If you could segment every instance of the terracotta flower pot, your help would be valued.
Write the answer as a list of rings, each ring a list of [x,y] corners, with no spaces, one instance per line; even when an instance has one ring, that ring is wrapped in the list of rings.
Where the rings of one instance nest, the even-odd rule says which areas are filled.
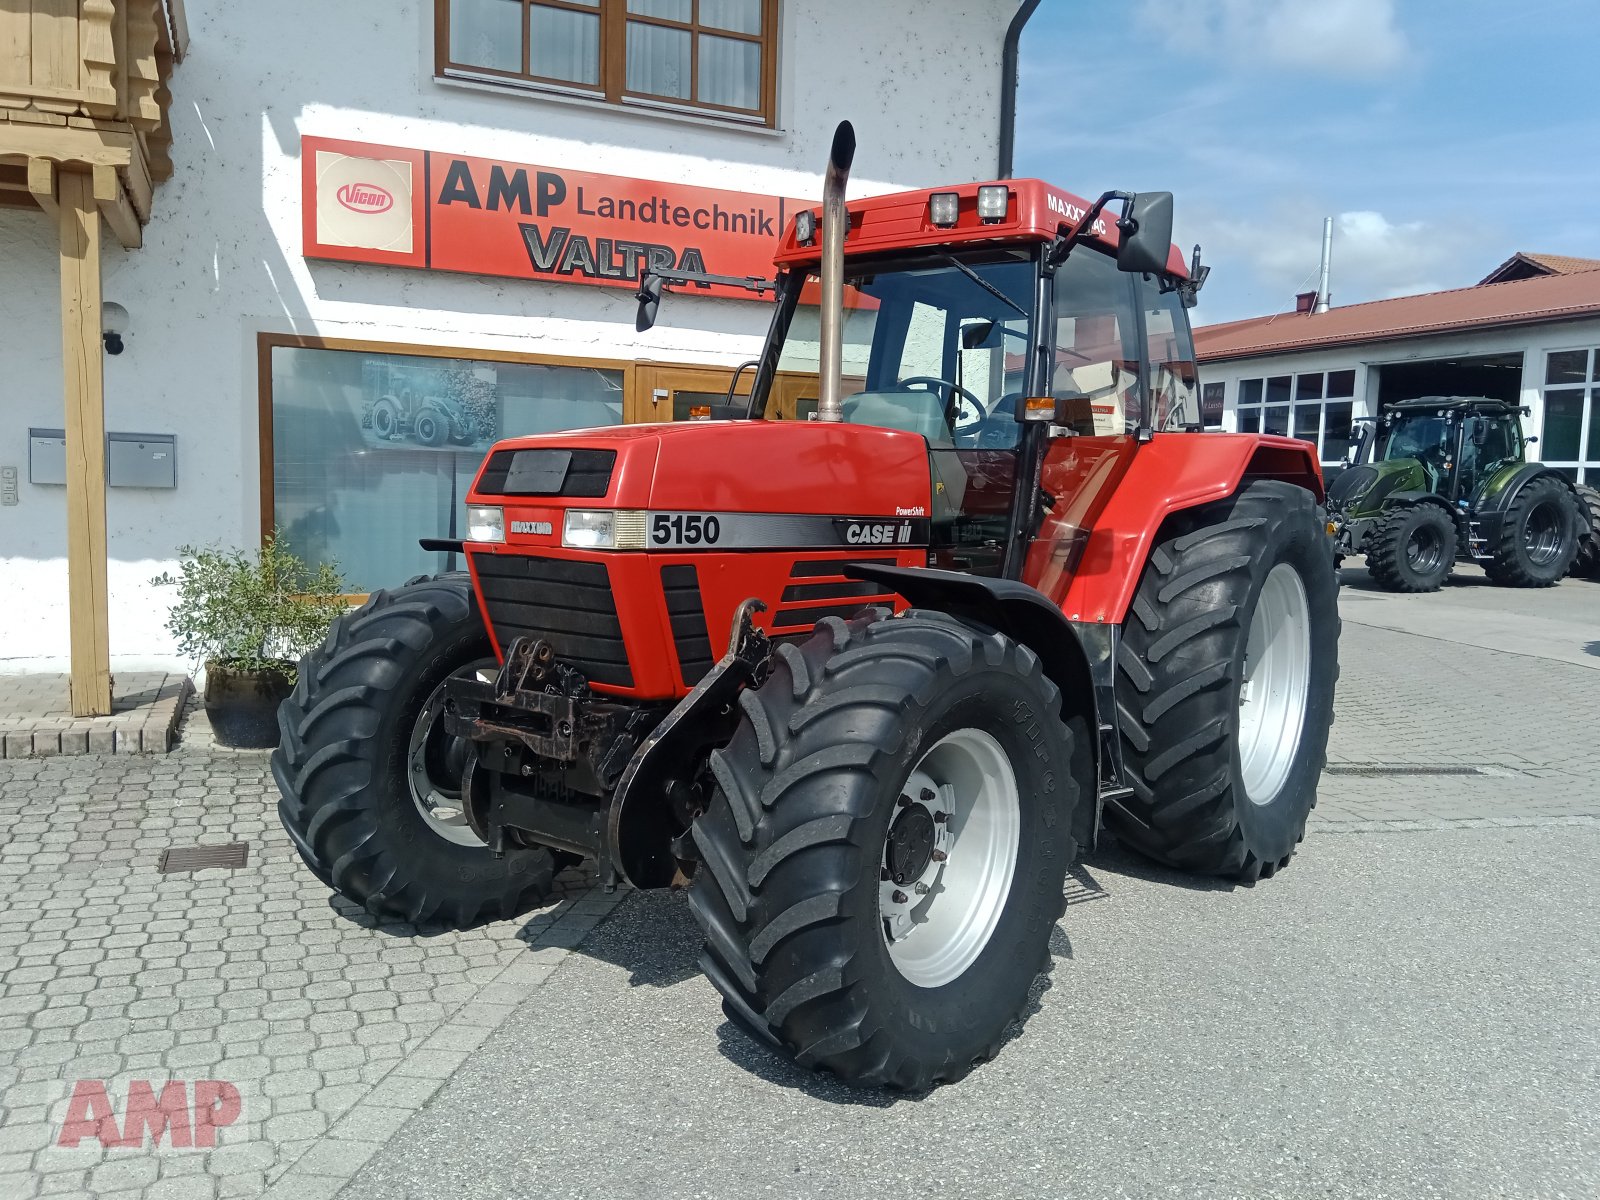
[[[254,671],[237,670],[216,662],[209,662],[206,667],[204,705],[216,739],[222,745],[240,748],[271,748],[279,742],[279,731],[276,716],[279,706],[293,689],[293,664],[284,663],[289,675],[276,670]]]

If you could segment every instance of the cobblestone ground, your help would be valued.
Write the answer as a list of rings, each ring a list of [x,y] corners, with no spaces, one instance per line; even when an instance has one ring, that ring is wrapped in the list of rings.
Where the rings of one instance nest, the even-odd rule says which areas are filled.
[[[222,751],[191,723],[184,745],[169,756],[51,758],[0,761],[0,1200],[62,1194],[163,1199],[270,1194],[300,1200],[337,1193],[617,902],[577,874],[564,877],[561,901],[524,919],[461,934],[379,924],[335,900],[301,865],[278,826],[265,755]],[[1591,669],[1347,623],[1338,718],[1312,835],[1544,824],[1600,824],[1600,676]],[[215,1149],[103,1149],[90,1137],[73,1150],[57,1145],[75,1082],[102,1080],[119,1115],[132,1081],[223,1079],[240,1089],[243,1115],[219,1132]],[[248,842],[246,868],[159,875],[157,857],[169,845]]]

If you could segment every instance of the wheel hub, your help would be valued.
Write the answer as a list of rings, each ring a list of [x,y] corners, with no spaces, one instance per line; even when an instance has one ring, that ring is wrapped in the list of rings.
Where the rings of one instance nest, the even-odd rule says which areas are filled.
[[[905,784],[885,837],[880,869],[880,913],[885,941],[894,965],[910,983],[929,988],[943,985],[966,971],[982,951],[999,921],[1015,870],[1021,821],[1015,774],[1004,749],[989,733],[969,727],[944,737],[923,756]]]
[[[463,807],[461,784],[468,748],[466,740],[447,734],[442,720],[446,697],[446,682],[441,682],[422,707],[412,728],[407,747],[407,778],[413,802],[430,829],[440,837],[459,845],[481,848],[484,844],[468,823]]]
[[[931,863],[938,827],[933,814],[925,804],[911,803],[907,807],[903,807],[891,827],[886,847],[885,862],[893,882],[903,887],[923,877]]]

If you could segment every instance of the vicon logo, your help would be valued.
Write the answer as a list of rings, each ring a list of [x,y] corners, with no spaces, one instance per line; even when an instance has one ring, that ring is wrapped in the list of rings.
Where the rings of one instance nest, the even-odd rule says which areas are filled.
[[[338,202],[350,211],[365,214],[383,213],[393,207],[394,197],[389,191],[377,185],[362,183],[347,183],[340,187],[336,194]]]

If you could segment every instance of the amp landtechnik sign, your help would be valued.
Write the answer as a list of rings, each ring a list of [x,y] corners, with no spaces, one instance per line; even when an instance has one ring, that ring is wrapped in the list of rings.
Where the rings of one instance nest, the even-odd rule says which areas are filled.
[[[633,287],[646,267],[768,278],[786,214],[811,202],[449,154],[307,136],[302,139],[304,255],[311,258],[603,286]],[[753,292],[711,285],[709,294],[755,299]]]

